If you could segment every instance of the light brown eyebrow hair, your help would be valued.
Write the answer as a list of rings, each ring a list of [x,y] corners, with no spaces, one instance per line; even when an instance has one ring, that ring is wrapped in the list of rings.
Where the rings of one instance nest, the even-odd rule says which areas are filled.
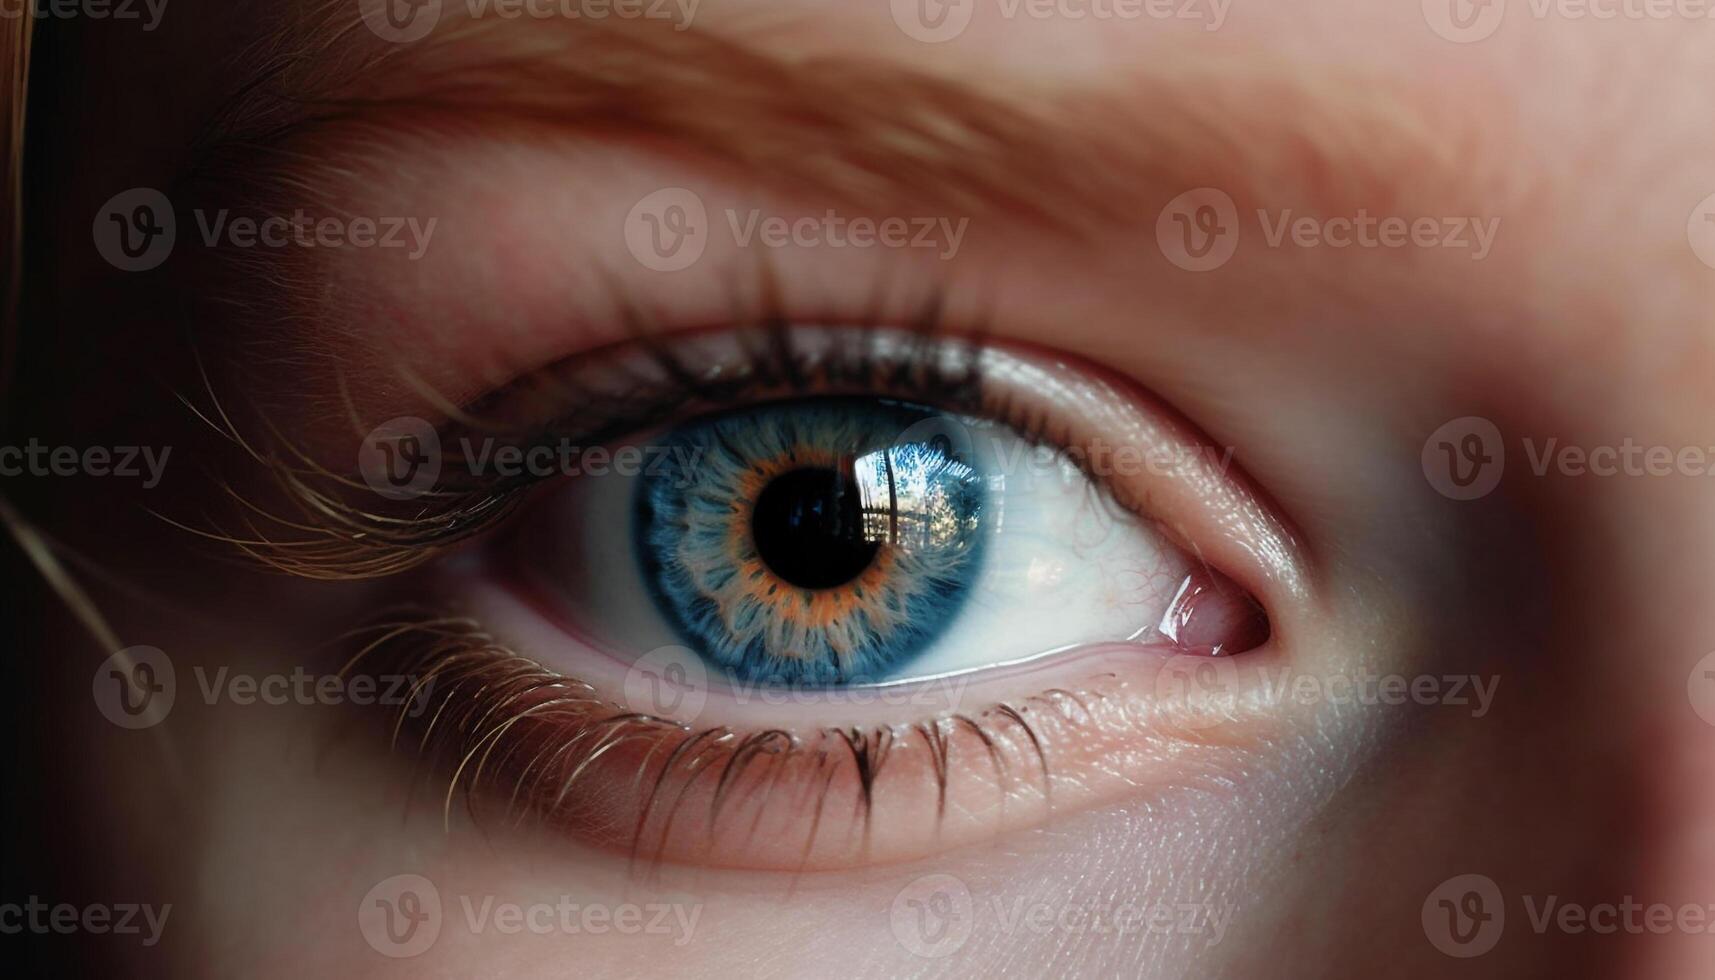
[[[1085,86],[1033,87],[999,73],[990,86],[877,57],[795,56],[768,50],[764,35],[674,29],[649,20],[456,20],[446,15],[428,38],[408,44],[383,43],[364,26],[350,0],[328,0],[305,20],[235,55],[246,78],[197,143],[192,170],[170,196],[180,205],[275,215],[301,208],[339,214],[353,204],[352,192],[408,172],[411,158],[451,145],[526,135],[627,145],[655,152],[683,167],[856,216],[938,216],[1044,235],[1020,238],[1019,254],[1099,258],[1116,245],[1150,239],[1163,206],[1186,190],[1213,186],[1228,192],[1240,209],[1287,206],[1301,214],[1416,208],[1423,214],[1462,213],[1449,203],[1495,175],[1477,166],[1505,164],[1482,117],[1427,118],[1436,103],[1376,79],[1344,77],[1325,65],[1308,68],[1263,53],[1190,51],[1174,63],[1148,63],[1097,91]],[[218,248],[198,252],[222,267],[174,292],[204,304],[189,319],[237,327],[201,332],[203,342],[251,344],[247,357],[210,356],[209,363],[257,374],[249,365],[316,364],[298,375],[317,378],[363,367],[396,373],[364,336],[364,318],[350,316],[325,252]],[[258,397],[270,387],[256,376],[245,383]],[[1472,113],[1469,100],[1451,100],[1450,111]],[[292,402],[310,400],[298,384]]]
[[[1040,227],[1076,231],[1104,226],[1148,228],[1162,205],[1185,189],[1219,186],[1243,207],[1285,203],[1307,213],[1398,206],[1401,198],[1468,192],[1475,181],[1499,186],[1501,157],[1481,153],[1493,130],[1473,115],[1427,118],[1433,100],[1417,99],[1375,78],[1343,78],[1328,70],[1308,71],[1262,53],[1217,57],[1193,50],[1171,64],[1147,64],[1107,91],[993,91],[878,58],[795,57],[765,52],[759,40],[643,21],[455,19],[450,14],[428,38],[408,44],[381,43],[362,26],[353,3],[332,3],[239,56],[253,70],[201,141],[197,176],[247,176],[253,184],[290,173],[319,156],[381,148],[392,133],[468,129],[485,123],[642,144],[827,200],[881,212],[1000,216]],[[315,188],[291,181],[300,197]]]

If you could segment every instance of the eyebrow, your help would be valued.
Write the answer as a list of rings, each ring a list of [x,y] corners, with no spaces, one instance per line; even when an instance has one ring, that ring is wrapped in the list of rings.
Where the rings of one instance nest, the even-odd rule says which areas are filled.
[[[658,147],[830,201],[890,213],[935,213],[1006,219],[1076,235],[1114,228],[1148,227],[1164,202],[1193,187],[1218,186],[1244,207],[1284,203],[1313,213],[1389,206],[1404,196],[1458,192],[1487,177],[1479,168],[1487,128],[1471,117],[1429,119],[1404,93],[1374,78],[1355,79],[1266,56],[1201,58],[1195,50],[1137,70],[1104,93],[1075,88],[997,92],[876,58],[791,58],[763,52],[755,41],[623,20],[534,22],[499,19],[451,21],[415,44],[383,44],[358,26],[354,4],[325,7],[322,19],[243,54],[256,68],[199,141],[195,178],[288,176],[317,155],[379,151],[390,135],[489,124]]]
[[[1442,214],[1494,175],[1481,170],[1513,159],[1493,151],[1494,129],[1481,117],[1433,118],[1395,83],[1342,76],[1330,66],[1297,64],[1263,53],[1217,56],[1203,48],[1139,66],[1122,80],[1033,88],[1000,73],[990,88],[877,57],[791,57],[766,51],[760,38],[665,28],[647,21],[452,21],[415,44],[385,44],[372,36],[346,3],[331,3],[323,19],[241,53],[241,64],[256,66],[196,144],[186,182],[207,181],[219,203],[269,216],[300,206],[337,214],[352,207],[351,192],[405,170],[413,154],[527,134],[653,151],[690,170],[732,171],[769,192],[795,192],[805,205],[840,207],[852,216],[939,215],[1026,233],[1017,254],[1110,257],[1147,246],[1164,205],[1189,189],[1220,187],[1244,210],[1284,205],[1303,215],[1392,208]],[[187,282],[227,341],[248,345],[246,359],[214,357],[245,373],[245,396],[295,424],[332,426],[341,438],[361,430],[347,390],[364,390],[376,407],[420,400],[428,389],[459,402],[540,362],[507,354],[457,365],[466,392],[443,393],[373,339],[374,311],[352,317],[329,279],[332,254],[272,255],[269,250],[217,249],[236,288]],[[1186,280],[1165,261],[1138,270],[1145,301],[1166,306],[1181,297],[1272,295],[1307,282],[1304,262],[1290,262],[1242,280]],[[1311,267],[1320,285],[1344,292],[1355,288],[1334,261]],[[302,367],[282,386],[264,368],[284,364]],[[1450,100],[1449,113],[1477,113],[1468,100]]]

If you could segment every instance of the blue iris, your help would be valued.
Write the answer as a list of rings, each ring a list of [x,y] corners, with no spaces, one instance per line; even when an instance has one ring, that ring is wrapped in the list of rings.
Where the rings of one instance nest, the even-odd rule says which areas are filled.
[[[820,687],[884,681],[929,646],[953,621],[980,570],[991,520],[983,474],[934,431],[944,420],[925,408],[872,398],[822,398],[766,404],[697,420],[666,434],[660,459],[673,461],[641,479],[636,504],[636,545],[646,583],[663,612],[688,643],[719,671],[742,682],[793,687]]]

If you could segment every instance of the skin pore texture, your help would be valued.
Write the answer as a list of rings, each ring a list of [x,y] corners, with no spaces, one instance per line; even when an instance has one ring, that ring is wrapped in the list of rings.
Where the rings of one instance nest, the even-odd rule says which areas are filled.
[[[1544,445],[1715,447],[1715,272],[1687,242],[1687,222],[1715,188],[1715,20],[1578,17],[1511,4],[1494,36],[1467,45],[1438,34],[1418,1],[1232,4],[1222,19],[1032,15],[978,0],[968,29],[939,44],[914,39],[885,2],[704,1],[688,34],[736,46],[729,75],[789,64],[805,84],[717,110],[723,83],[665,75],[634,102],[590,87],[593,60],[432,91],[508,112],[412,107],[413,72],[450,71],[477,50],[539,57],[652,26],[584,20],[487,24],[422,65],[361,29],[297,67],[328,98],[371,98],[368,116],[306,125],[280,150],[240,142],[210,184],[177,183],[209,118],[257,62],[232,58],[310,12],[177,0],[156,32],[94,19],[56,26],[54,68],[69,80],[42,96],[41,280],[40,376],[64,381],[35,411],[45,440],[182,446],[158,490],[95,480],[59,486],[30,512],[69,554],[118,637],[170,651],[179,691],[169,722],[145,732],[106,725],[89,705],[89,674],[106,654],[61,611],[43,612],[38,717],[64,768],[40,807],[73,814],[58,831],[86,900],[172,902],[175,911],[157,947],[92,936],[93,954],[139,976],[603,976],[1688,977],[1715,969],[1715,937],[1699,929],[1584,931],[1530,916],[1544,905],[1715,904],[1715,733],[1687,701],[1687,677],[1715,644],[1712,484],[1703,474],[1612,475],[1533,463]],[[1268,610],[1268,643],[1221,663],[1224,700],[1181,704],[1162,659],[1043,666],[1051,685],[1096,702],[1094,728],[1044,719],[1038,732],[1066,762],[1050,813],[1020,728],[1002,738],[1017,779],[1001,779],[972,735],[953,747],[952,819],[936,837],[932,780],[880,773],[872,850],[789,847],[797,810],[768,811],[769,847],[697,858],[698,796],[664,861],[505,810],[505,794],[469,805],[372,710],[204,696],[215,676],[334,672],[351,652],[335,639],[432,578],[312,583],[266,573],[153,515],[191,524],[222,502],[197,461],[234,455],[175,395],[203,393],[182,337],[192,326],[213,388],[257,405],[318,464],[349,467],[363,432],[398,415],[432,418],[551,363],[631,339],[624,313],[690,331],[762,306],[761,258],[776,308],[801,323],[905,322],[938,294],[945,326],[1099,370],[1237,464],[1230,474],[1180,474],[1135,502]],[[253,250],[215,264],[190,212],[235,206],[436,219],[427,249]],[[172,298],[182,279],[116,274],[89,245],[90,218],[119,190],[179,186],[179,267],[221,277],[197,298],[242,297],[218,317]],[[812,217],[851,214],[969,222],[930,250],[741,244],[748,216]],[[1506,445],[1505,475],[1487,496],[1454,501],[1427,479],[1423,447],[1441,425],[1471,415],[1491,420]],[[383,956],[358,923],[370,889],[402,873],[434,882],[443,913],[434,945],[410,959]],[[693,266],[667,272],[634,260],[624,229],[640,200],[679,187],[705,207],[710,237]],[[1505,936],[1482,956],[1452,959],[1429,937],[1432,892],[1466,873],[1492,878],[1506,898]],[[1178,194],[1205,186],[1233,199],[1241,244],[1218,269],[1189,273],[1156,223]],[[875,139],[870,112],[830,101],[867,79],[881,92],[974,91],[958,118],[992,127]],[[1466,220],[1468,245],[1337,247],[1279,222],[1366,216]],[[561,926],[559,905],[666,909],[659,930]],[[964,939],[937,947],[916,918],[950,895]],[[1364,697],[1384,678],[1427,679],[1443,696]],[[482,629],[513,648],[546,625],[494,616]],[[238,491],[276,504],[263,473],[224,469]],[[826,807],[849,823],[859,794],[841,781]],[[525,906],[525,928],[501,928],[500,907]]]

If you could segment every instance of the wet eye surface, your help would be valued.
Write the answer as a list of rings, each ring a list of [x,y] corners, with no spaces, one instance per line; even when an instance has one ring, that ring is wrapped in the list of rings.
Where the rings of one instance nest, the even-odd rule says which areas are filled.
[[[1174,543],[1155,522],[1118,504],[1110,484],[1162,479],[1160,459],[1094,474],[1058,444],[1028,436],[1001,418],[959,413],[885,397],[845,395],[774,400],[699,416],[612,449],[641,462],[627,471],[572,478],[523,518],[510,571],[591,650],[623,665],[665,647],[689,648],[714,685],[819,689],[908,682],[1017,663],[1089,644],[1163,645],[1206,653],[1235,653],[1267,637],[1266,618],[1243,590]]]
[[[576,465],[532,487],[529,501],[507,512],[505,529],[436,569],[430,585],[451,611],[427,624],[386,623],[367,654],[434,683],[425,710],[400,722],[473,798],[528,810],[592,843],[672,862],[762,868],[834,867],[908,858],[1037,821],[1059,806],[1081,807],[1137,790],[1139,757],[1172,752],[1158,723],[1163,665],[1191,653],[1200,661],[1253,649],[1271,638],[1263,606],[1213,564],[1281,548],[1260,506],[1189,431],[1142,396],[1062,360],[979,347],[980,371],[922,372],[892,359],[941,359],[940,347],[863,333],[858,342],[833,330],[804,330],[791,367],[769,370],[754,358],[766,344],[717,335],[685,342],[696,371],[644,357],[606,365],[594,383],[557,379],[525,390],[524,405],[574,396],[582,426],[535,425],[528,448]]]
[[[872,399],[844,398],[788,402],[724,414],[679,428],[662,441],[673,464],[640,482],[635,524],[644,580],[683,639],[715,668],[740,681],[809,686],[889,679],[905,668],[956,619],[983,567],[987,543],[1000,517],[989,498],[1005,494],[998,474],[985,474],[959,458],[931,410]]]

